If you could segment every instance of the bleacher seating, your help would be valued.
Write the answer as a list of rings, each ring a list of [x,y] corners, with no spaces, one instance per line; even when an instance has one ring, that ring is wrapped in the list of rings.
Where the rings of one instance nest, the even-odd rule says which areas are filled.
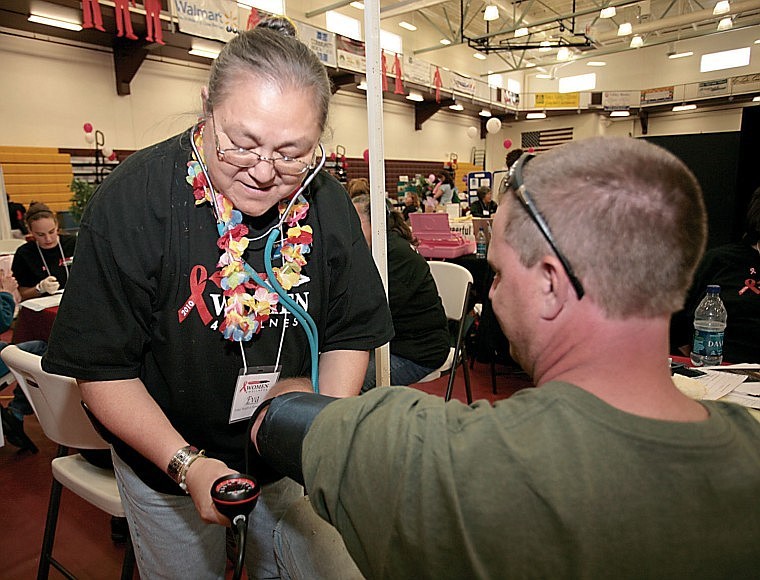
[[[42,202],[48,205],[52,211],[67,211],[71,204],[72,193],[69,187],[73,177],[73,172],[70,155],[59,153],[58,148],[0,146],[0,164],[3,173],[6,191],[13,201],[28,207],[32,201]]]

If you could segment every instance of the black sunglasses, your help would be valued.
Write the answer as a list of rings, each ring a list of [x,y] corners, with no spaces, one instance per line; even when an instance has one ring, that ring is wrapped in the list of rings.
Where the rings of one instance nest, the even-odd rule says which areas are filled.
[[[536,206],[534,201],[524,184],[522,173],[524,166],[536,155],[531,153],[524,153],[512,166],[507,177],[506,184],[520,202],[522,206],[537,226],[555,254],[561,263],[574,289],[579,300],[584,296],[585,292],[580,280],[576,277],[570,264],[566,257],[559,249],[548,225]]]

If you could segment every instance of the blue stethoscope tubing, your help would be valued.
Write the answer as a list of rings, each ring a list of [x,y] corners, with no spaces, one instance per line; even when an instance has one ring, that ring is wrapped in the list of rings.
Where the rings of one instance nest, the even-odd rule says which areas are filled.
[[[269,232],[254,239],[260,239],[268,235],[264,253],[264,265],[269,280],[265,282],[250,265],[244,261],[244,267],[246,271],[256,283],[271,292],[275,292],[287,309],[301,324],[309,342],[311,363],[311,379],[314,392],[319,394],[318,379],[318,333],[316,324],[311,316],[289,296],[279,283],[274,275],[272,263],[274,252],[274,244],[280,234],[280,228],[293,204],[296,200],[307,188],[325,164],[326,156],[323,146],[320,142],[319,146],[321,155],[319,161],[292,196],[289,204],[278,223],[274,225]],[[201,156],[196,147],[194,141],[191,136],[191,146],[199,161],[200,166],[209,185],[211,187],[211,180]],[[218,214],[214,195],[212,195],[214,202],[214,213]]]

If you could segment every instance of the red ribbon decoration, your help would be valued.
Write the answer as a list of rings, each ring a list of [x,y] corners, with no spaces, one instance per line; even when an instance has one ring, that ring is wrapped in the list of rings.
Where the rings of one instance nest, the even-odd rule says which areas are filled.
[[[737,293],[740,295],[744,294],[748,290],[750,290],[756,294],[760,295],[760,289],[756,285],[756,280],[752,279],[745,279],[745,286]]]
[[[256,27],[256,26],[261,20],[258,11],[255,7],[251,7],[251,10],[248,17],[246,26],[246,30],[251,30]]]
[[[388,91],[387,68],[386,57],[384,51],[382,51],[382,92]]]
[[[184,305],[178,311],[179,322],[182,323],[192,311],[195,307],[204,324],[207,325],[211,322],[212,316],[205,303],[203,296],[206,284],[209,279],[205,267],[201,265],[197,265],[192,268],[190,279],[190,285],[191,295]]]
[[[439,69],[440,68],[436,67],[433,79],[434,84],[435,88],[435,94],[436,102],[440,104],[440,90],[442,86],[442,81]]]
[[[395,87],[394,94],[398,94],[402,95],[406,93],[405,92],[403,87],[402,72],[400,60],[397,53],[395,54],[394,61]]]

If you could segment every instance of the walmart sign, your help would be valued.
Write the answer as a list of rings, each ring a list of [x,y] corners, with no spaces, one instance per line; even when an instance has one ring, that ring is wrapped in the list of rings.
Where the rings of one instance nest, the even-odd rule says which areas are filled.
[[[180,31],[196,36],[220,40],[226,43],[235,34],[227,29],[238,29],[238,8],[236,3],[229,0],[173,0],[172,7],[177,18]]]

